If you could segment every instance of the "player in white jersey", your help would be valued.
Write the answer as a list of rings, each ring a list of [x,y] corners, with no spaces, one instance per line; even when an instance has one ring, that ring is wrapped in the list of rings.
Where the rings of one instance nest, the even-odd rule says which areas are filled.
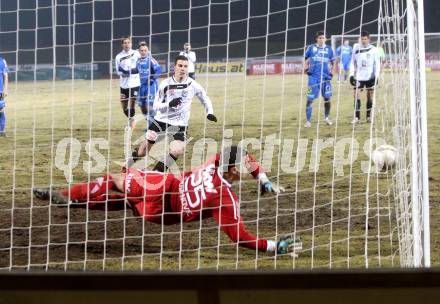
[[[180,55],[176,57],[174,67],[174,75],[162,81],[157,92],[154,103],[153,108],[156,112],[153,122],[146,133],[146,139],[132,155],[126,166],[130,167],[136,160],[145,156],[156,142],[163,139],[167,135],[172,137],[169,154],[163,162],[159,161],[153,170],[164,172],[172,165],[179,156],[183,155],[185,147],[186,135],[190,115],[192,99],[196,95],[207,111],[207,119],[217,123],[217,119],[213,113],[213,106],[203,87],[194,80],[188,76],[188,59],[184,56]]]
[[[367,95],[367,99],[366,112],[367,122],[371,122],[371,113],[373,105],[374,90],[378,82],[380,71],[380,57],[377,48],[370,44],[370,34],[366,31],[362,31],[361,36],[361,42],[353,48],[353,54],[350,69],[350,82],[354,87],[355,111],[355,116],[352,123],[356,123],[360,121],[360,113],[361,103],[359,95],[361,90],[366,87]]]
[[[187,41],[184,45],[184,51],[180,52],[179,56],[180,55],[185,56],[188,60],[188,76],[194,79],[195,79],[195,67],[194,65],[196,61],[196,55],[194,51],[191,51],[191,44],[188,42]]]
[[[120,100],[124,114],[129,118],[129,124],[132,129],[135,125],[135,121],[133,117],[135,114],[135,105],[139,91],[140,83],[139,73],[132,73],[132,70],[136,69],[136,64],[140,56],[138,51],[132,49],[132,42],[130,38],[122,38],[122,51],[115,57],[115,64],[116,72],[120,77]]]

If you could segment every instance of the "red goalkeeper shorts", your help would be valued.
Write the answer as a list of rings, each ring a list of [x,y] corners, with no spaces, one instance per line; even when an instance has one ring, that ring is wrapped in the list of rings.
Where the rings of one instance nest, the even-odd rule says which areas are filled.
[[[155,171],[147,171],[131,168],[128,171],[124,180],[124,189],[133,209],[136,214],[143,217],[150,222],[161,223],[164,213],[172,213],[170,205],[170,198],[173,193],[176,192],[173,188],[176,184],[176,177],[171,174],[166,174]]]

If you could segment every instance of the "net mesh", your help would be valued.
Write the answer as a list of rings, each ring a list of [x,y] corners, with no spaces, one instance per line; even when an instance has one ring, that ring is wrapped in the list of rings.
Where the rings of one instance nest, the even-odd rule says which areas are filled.
[[[181,1],[81,1],[77,0],[25,1],[14,2],[2,0],[0,6],[0,53],[10,67],[10,93],[6,100],[7,130],[8,138],[1,138],[0,217],[0,269],[171,270],[266,268],[321,268],[376,267],[410,265],[413,247],[409,172],[411,168],[410,149],[411,140],[408,92],[408,50],[406,38],[405,5],[403,1],[311,1],[269,1],[263,4],[248,0],[226,1],[191,0]],[[218,123],[207,122],[203,106],[193,103],[185,153],[170,170],[175,176],[199,166],[226,145],[241,144],[256,157],[273,183],[285,186],[286,192],[277,195],[260,193],[260,184],[251,178],[243,178],[231,188],[239,197],[241,217],[248,230],[260,238],[279,240],[281,236],[292,235],[300,240],[291,254],[281,255],[242,248],[228,238],[214,219],[168,225],[150,223],[135,215],[127,204],[115,211],[111,200],[100,211],[88,207],[88,203],[60,207],[32,196],[32,188],[48,187],[57,190],[119,171],[132,149],[144,140],[146,123],[138,108],[136,130],[126,132],[128,121],[119,104],[119,81],[112,62],[121,48],[120,38],[131,36],[135,47],[139,41],[146,41],[154,58],[162,65],[164,77],[169,75],[175,57],[182,49],[184,43],[190,41],[197,56],[195,67],[196,80],[205,88],[213,103]],[[308,76],[303,73],[304,52],[318,30],[323,30],[335,48],[347,38],[353,46],[362,30],[371,31],[373,45],[382,41],[386,55],[378,89],[374,93],[373,123],[350,124],[353,117],[353,89],[348,83],[333,77],[331,103],[331,127],[324,120],[324,101],[321,96],[313,102],[312,128],[304,128]],[[395,146],[400,154],[396,167],[385,172],[377,172],[370,158],[371,152],[384,143]],[[148,156],[135,166],[150,169],[166,156],[170,143],[163,141],[155,145]],[[361,93],[364,114],[366,93]]]

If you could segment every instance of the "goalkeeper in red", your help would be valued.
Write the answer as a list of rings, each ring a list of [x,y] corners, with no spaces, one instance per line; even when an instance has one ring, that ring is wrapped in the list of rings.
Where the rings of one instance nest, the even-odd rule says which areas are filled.
[[[106,210],[124,210],[124,203],[133,210],[134,215],[141,216],[147,221],[160,224],[169,225],[195,221],[207,218],[213,217],[222,229],[232,241],[244,247],[261,251],[276,252],[280,254],[288,252],[288,247],[294,243],[293,237],[285,237],[277,242],[272,240],[260,239],[247,231],[241,218],[238,198],[231,188],[231,183],[241,179],[241,172],[248,172],[260,181],[262,192],[281,193],[284,189],[271,183],[253,156],[246,153],[235,145],[224,149],[223,154],[217,154],[202,167],[192,171],[184,173],[180,176],[153,171],[147,171],[131,168],[125,173],[121,173],[104,176],[93,182],[78,184],[59,192],[48,189],[34,189],[34,196],[43,199],[49,199],[56,204],[78,203],[86,202],[89,208]]]

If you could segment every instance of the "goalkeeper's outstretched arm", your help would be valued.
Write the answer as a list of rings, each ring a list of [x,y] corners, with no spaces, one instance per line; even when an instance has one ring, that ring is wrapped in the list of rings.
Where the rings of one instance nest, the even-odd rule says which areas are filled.
[[[262,252],[271,252],[279,254],[287,254],[289,251],[289,247],[295,243],[294,237],[283,237],[279,239],[279,241],[263,239],[259,239],[254,235],[246,230],[246,228],[240,217],[238,207],[237,209],[238,202],[234,196],[231,192],[230,195],[223,196],[221,207],[213,210],[213,217],[220,226],[223,232],[225,232],[234,243],[238,243],[239,246]]]

